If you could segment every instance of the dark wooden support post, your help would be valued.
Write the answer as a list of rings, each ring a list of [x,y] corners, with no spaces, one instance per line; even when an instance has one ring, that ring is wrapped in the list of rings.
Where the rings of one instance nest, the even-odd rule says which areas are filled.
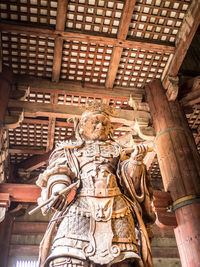
[[[6,112],[7,107],[8,103],[9,97],[14,79],[12,72],[10,71],[8,67],[4,66],[3,67],[2,72],[0,72],[0,141],[3,132],[3,128]]]
[[[8,267],[8,258],[9,254],[10,240],[12,231],[13,223],[13,218],[11,215],[7,214],[4,220],[0,224],[0,266],[3,267]]]
[[[173,210],[174,210],[178,225],[175,230],[175,234],[180,255],[182,264],[182,266],[193,267],[199,266],[200,260],[200,223],[200,200],[199,196],[200,190],[200,157],[198,152],[192,135],[181,107],[178,101],[168,101],[166,95],[165,91],[161,84],[160,80],[155,80],[146,86],[147,101],[148,101],[156,133],[155,143],[161,172],[165,189],[165,190],[170,192],[173,200]]]

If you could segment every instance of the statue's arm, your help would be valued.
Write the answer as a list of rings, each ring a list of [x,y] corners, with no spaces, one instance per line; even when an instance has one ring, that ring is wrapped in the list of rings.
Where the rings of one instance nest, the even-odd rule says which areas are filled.
[[[143,219],[147,222],[146,223],[150,222],[151,223],[155,221],[155,214],[153,210],[152,211],[152,206],[153,192],[151,184],[150,177],[147,172],[146,167],[143,162],[143,160],[148,151],[148,147],[145,145],[138,145],[134,147],[134,150],[130,156],[130,158],[122,162],[121,169],[121,173],[124,183],[125,186],[128,190],[128,192],[132,199],[133,199],[138,202],[142,210],[143,215]]]
[[[38,200],[38,204],[40,205],[44,202],[46,201],[53,196],[59,195],[57,194],[70,185],[73,181],[75,177],[75,175],[71,170],[68,165],[65,153],[63,153],[64,149],[60,150],[54,151],[50,158],[48,167],[47,168],[39,177],[36,183],[36,184],[42,188],[41,196]],[[53,208],[57,210],[62,210],[66,202],[66,195],[60,195],[56,200],[52,200],[48,205],[45,205],[42,209],[43,214],[46,215],[46,214],[50,208]]]
[[[130,157],[128,161],[127,159],[126,166],[126,174],[132,179],[134,186],[135,190],[138,191],[140,187],[141,177],[143,173],[144,169],[144,165],[143,160],[146,154],[147,154],[148,148],[146,145],[138,145],[134,147],[134,151],[132,152]]]

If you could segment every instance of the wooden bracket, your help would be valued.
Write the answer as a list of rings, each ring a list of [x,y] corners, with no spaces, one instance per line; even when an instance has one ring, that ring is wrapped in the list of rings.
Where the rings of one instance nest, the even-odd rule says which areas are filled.
[[[176,218],[174,213],[172,213],[170,207],[173,201],[169,192],[159,191],[160,190],[156,190],[153,192],[154,198],[153,203],[155,212],[156,214],[156,223],[158,226],[158,227],[166,229],[173,229],[177,227],[177,223]]]

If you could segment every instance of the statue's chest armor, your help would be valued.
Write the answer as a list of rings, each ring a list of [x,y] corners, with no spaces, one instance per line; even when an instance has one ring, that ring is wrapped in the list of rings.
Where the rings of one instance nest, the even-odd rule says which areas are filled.
[[[97,142],[93,143],[87,144],[84,147],[76,150],[75,153],[80,163],[81,171],[81,177],[83,188],[105,188],[103,189],[113,188],[117,187],[116,176],[117,162],[118,164],[120,154],[120,150],[119,146],[101,142]]]
[[[120,153],[120,149],[119,146],[110,144],[105,142],[95,142],[87,144],[82,148],[80,148],[75,151],[76,156],[79,158],[93,158],[97,159],[101,158],[110,159],[114,158],[119,157]]]

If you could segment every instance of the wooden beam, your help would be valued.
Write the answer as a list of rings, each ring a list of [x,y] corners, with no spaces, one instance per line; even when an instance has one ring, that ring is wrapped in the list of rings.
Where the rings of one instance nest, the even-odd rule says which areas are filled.
[[[9,147],[8,151],[9,153],[22,154],[41,154],[45,153],[45,149],[43,149],[36,147],[20,146],[16,146],[18,145]]]
[[[46,164],[47,161],[51,153],[51,151],[48,152],[40,155],[35,155],[17,164],[16,167],[17,169],[21,169],[20,168],[30,172]]]
[[[92,35],[75,32],[60,31],[56,30],[36,27],[27,26],[23,24],[14,24],[4,22],[0,24],[0,30],[7,32],[10,32],[22,34],[32,34],[37,36],[41,36],[55,38],[60,37],[65,40],[74,41],[93,43],[102,44],[121,47],[131,48],[135,48],[147,50],[159,52],[172,53],[174,53],[174,46],[171,44],[166,43],[162,42],[153,42],[151,41],[147,42],[147,40],[123,40],[115,38],[105,37],[97,35]]]
[[[8,184],[0,184],[0,193],[8,193],[10,196],[11,201],[16,202],[29,202],[36,203],[38,198],[39,198],[41,193],[41,189],[37,186],[36,185],[20,184],[10,184],[6,183]],[[171,229],[175,227],[176,227],[176,222],[174,214],[175,213],[167,212],[167,209],[171,203],[171,198],[169,193],[167,192],[160,191],[156,190],[153,191],[154,197],[154,206],[156,210],[158,216],[157,221],[159,221],[159,215],[161,214],[162,219],[161,224],[162,222],[162,228]]]
[[[40,196],[41,190],[38,186],[34,185],[22,184],[7,183],[3,184],[0,184],[0,193],[9,193],[10,195],[11,201],[18,202],[37,202],[37,198]],[[169,193],[157,190],[154,190],[153,193],[155,198],[154,203],[154,205],[158,208],[164,208],[168,207],[171,202],[171,198]],[[30,193],[33,192],[33,194]]]
[[[177,76],[178,73],[185,56],[194,36],[200,22],[200,2],[195,0],[193,0],[191,3],[186,15],[185,16],[180,30],[176,39],[176,45],[175,52],[172,58],[171,62],[166,71],[164,77],[162,77],[164,89],[168,89],[170,83],[168,78],[171,76],[173,77]],[[167,93],[169,101],[171,96],[172,92],[168,91]]]
[[[30,85],[31,89],[32,90],[37,90],[42,93],[45,89],[45,91],[51,93],[53,92],[62,94],[63,93],[74,94],[78,94],[76,93],[86,96],[91,96],[91,91],[93,95],[93,96],[98,98],[99,97],[113,99],[120,98],[126,100],[127,102],[132,94],[133,98],[137,97],[140,98],[137,100],[142,100],[142,99],[144,95],[145,94],[144,89],[140,89],[124,87],[115,87],[111,90],[112,89],[106,89],[105,86],[96,85],[88,83],[75,82],[71,81],[59,81],[58,83],[54,83],[46,79],[38,78],[32,76],[24,75],[17,75],[16,80],[17,83],[19,88],[25,88]]]
[[[113,88],[114,84],[118,69],[121,57],[123,50],[123,48],[119,47],[114,47],[113,50],[112,57],[109,66],[107,77],[105,85],[106,88]]]
[[[46,222],[37,222],[19,221],[15,221],[13,225],[12,234],[26,235],[29,234],[44,234],[48,225],[48,223]]]
[[[53,60],[52,77],[52,81],[54,82],[58,82],[60,77],[61,65],[62,59],[63,43],[63,39],[59,37],[58,36],[55,40],[54,45],[54,53]]]
[[[5,184],[0,184],[0,193],[9,193],[11,201],[16,202],[24,202],[37,203],[37,199],[39,198],[41,193],[41,189],[37,186],[36,185],[18,184],[13,184],[3,183]]]
[[[17,258],[20,254],[21,257],[33,257],[38,258],[39,252],[39,246],[35,245],[12,245],[11,243],[9,253],[9,257],[13,257]]]
[[[60,77],[61,64],[62,60],[63,43],[63,39],[59,37],[56,37],[54,45],[54,56],[53,61],[52,80],[54,82],[58,82]],[[60,31],[64,31],[65,30],[65,26],[67,10],[68,1],[66,0],[58,0],[57,9],[56,26],[56,30]]]
[[[171,246],[153,247],[152,245],[151,249],[152,253],[152,257],[155,258],[178,258],[179,260],[179,255],[177,247],[173,246]],[[173,266],[175,265],[170,265]]]
[[[51,118],[50,116],[49,120],[48,131],[47,139],[47,143],[46,150],[47,152],[52,150],[53,149],[54,141],[55,126],[56,122],[56,118]]]
[[[52,104],[40,103],[31,103],[26,101],[10,100],[8,104],[9,109],[10,108],[15,107],[20,107],[24,109],[24,113],[26,117],[48,117],[67,118],[80,117],[83,111],[79,106],[67,105]],[[136,119],[137,119],[138,123],[144,123],[144,125],[148,125],[150,118],[150,113],[145,111],[123,110],[116,111],[118,112],[119,117],[111,118],[112,123],[113,122],[121,122],[126,125],[133,127]]]
[[[123,9],[123,12],[118,32],[117,38],[122,40],[125,41],[127,37],[130,24],[136,1],[137,0],[126,0],[125,5]],[[123,50],[123,48],[121,47],[114,47],[110,64],[109,65],[108,73],[105,86],[107,88],[113,88],[115,79],[116,77],[120,61]]]
[[[191,79],[182,85],[180,89],[179,100],[180,98],[180,103],[185,107],[190,107],[198,103],[200,103],[200,76],[194,77],[196,78]]]

